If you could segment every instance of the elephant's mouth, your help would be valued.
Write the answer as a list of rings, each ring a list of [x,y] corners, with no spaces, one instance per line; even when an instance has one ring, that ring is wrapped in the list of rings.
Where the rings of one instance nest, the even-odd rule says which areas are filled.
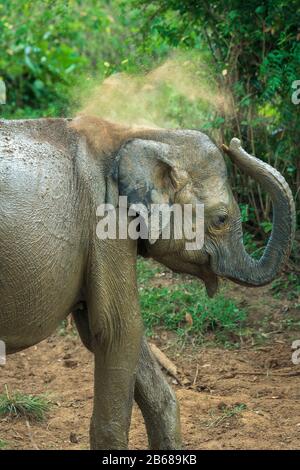
[[[198,277],[204,282],[207,294],[211,299],[216,293],[217,293],[219,284],[219,280],[218,275],[213,272],[211,268],[210,261],[208,265],[202,265]]]
[[[208,261],[204,264],[199,265],[199,264],[194,263],[186,265],[186,269],[180,270],[176,269],[169,263],[164,260],[157,260],[171,269],[175,272],[185,272],[197,277],[204,282],[207,294],[209,297],[213,297],[216,293],[218,289],[219,283],[219,279],[217,274],[212,270],[211,263],[211,258],[208,254]],[[138,239],[138,255],[139,255],[145,258],[151,257],[151,254],[148,249],[148,246],[145,242],[145,240]]]

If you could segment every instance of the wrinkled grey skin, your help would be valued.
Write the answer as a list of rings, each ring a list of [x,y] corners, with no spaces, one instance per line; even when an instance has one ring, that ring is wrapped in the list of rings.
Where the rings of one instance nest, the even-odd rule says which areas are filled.
[[[175,449],[181,446],[178,404],[174,394],[163,377],[142,336],[142,324],[139,310],[135,271],[137,250],[144,256],[150,256],[174,270],[191,274],[203,280],[209,295],[216,293],[218,276],[223,276],[243,285],[258,286],[270,282],[279,272],[288,255],[293,236],[295,211],[290,191],[283,177],[271,167],[244,152],[235,138],[225,150],[242,170],[254,177],[269,193],[273,201],[274,221],[272,234],[263,256],[258,262],[251,259],[243,249],[240,213],[228,183],[225,164],[221,153],[206,135],[195,131],[138,130],[123,142],[119,151],[101,158],[86,145],[82,135],[68,127],[68,120],[38,120],[34,121],[0,121],[0,339],[5,341],[9,354],[35,344],[50,335],[69,312],[73,312],[82,341],[95,355],[95,398],[90,430],[91,448],[96,449],[123,449],[127,447],[133,395],[142,411],[146,424],[150,447],[157,449]],[[96,207],[105,201],[114,202],[117,195],[128,195],[129,203],[142,202],[148,206],[152,202],[205,203],[205,245],[200,251],[185,251],[185,240],[159,240],[152,246],[147,241],[119,240],[99,240],[96,236]]]

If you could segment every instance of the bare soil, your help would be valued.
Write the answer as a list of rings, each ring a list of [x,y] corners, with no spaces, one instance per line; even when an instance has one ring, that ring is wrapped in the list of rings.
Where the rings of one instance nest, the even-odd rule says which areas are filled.
[[[178,366],[178,382],[171,377],[167,377],[175,388],[180,403],[184,445],[188,449],[300,449],[300,365],[293,365],[291,358],[292,352],[291,347],[292,339],[297,339],[297,331],[277,331],[274,325],[275,330],[262,345],[247,342],[238,350],[230,350],[220,347],[194,346],[190,344],[181,347],[175,340],[175,335],[159,330],[154,341]],[[0,392],[4,392],[4,384],[10,390],[30,394],[50,394],[53,405],[46,419],[42,422],[28,422],[23,418],[13,419],[8,417],[0,419],[0,439],[6,442],[6,449],[88,449],[88,433],[93,397],[93,357],[81,344],[79,338],[71,331],[63,335],[59,332],[36,346],[8,358],[7,365],[0,369]],[[261,309],[272,314],[275,319],[293,308],[296,303],[275,301],[266,289],[248,290],[232,286],[230,295],[247,305],[251,315],[262,314]],[[139,410],[134,407],[130,437],[130,448],[135,449],[146,449],[147,441],[143,420]]]

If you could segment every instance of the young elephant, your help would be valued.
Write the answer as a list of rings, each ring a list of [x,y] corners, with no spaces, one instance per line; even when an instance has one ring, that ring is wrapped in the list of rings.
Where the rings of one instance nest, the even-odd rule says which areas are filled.
[[[74,120],[55,119],[16,121],[0,121],[0,337],[6,344],[8,353],[18,351],[37,343],[51,334],[61,321],[72,311],[83,343],[95,354],[95,387],[94,406],[90,429],[91,447],[95,449],[123,449],[127,447],[132,404],[134,394],[144,416],[151,448],[172,449],[181,447],[178,408],[175,397],[156,364],[142,335],[142,324],[139,310],[136,280],[136,257],[138,252],[144,256],[150,256],[176,271],[192,274],[203,280],[209,295],[216,293],[218,276],[224,276],[243,285],[258,286],[270,282],[279,272],[289,254],[295,223],[295,211],[291,193],[285,180],[275,169],[244,152],[236,138],[224,149],[241,169],[256,179],[268,192],[273,202],[274,223],[271,236],[262,258],[258,262],[247,255],[242,242],[242,230],[239,210],[228,183],[225,164],[221,153],[206,135],[196,131],[124,128],[98,119],[83,116]],[[150,209],[152,203],[204,204],[205,237],[202,249],[188,251],[184,239],[158,240],[153,244],[146,240],[120,239],[100,240],[96,234],[96,209],[105,201],[116,205],[118,196],[128,196],[128,204],[141,203]]]

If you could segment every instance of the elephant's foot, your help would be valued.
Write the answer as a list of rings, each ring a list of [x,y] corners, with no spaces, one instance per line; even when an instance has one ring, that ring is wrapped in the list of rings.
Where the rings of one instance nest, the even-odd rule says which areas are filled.
[[[167,382],[149,348],[147,341],[143,337],[141,352],[139,360],[136,384],[135,387],[135,399],[141,409],[146,425],[150,449],[172,450],[182,448],[180,424],[179,406],[174,392]]]
[[[95,450],[124,450],[128,449],[128,436],[133,399],[134,379],[129,377],[126,370],[120,371],[114,367],[112,368],[103,363],[102,358],[97,357],[97,352],[95,352],[95,376],[94,403],[93,412],[90,424],[90,449]]]

